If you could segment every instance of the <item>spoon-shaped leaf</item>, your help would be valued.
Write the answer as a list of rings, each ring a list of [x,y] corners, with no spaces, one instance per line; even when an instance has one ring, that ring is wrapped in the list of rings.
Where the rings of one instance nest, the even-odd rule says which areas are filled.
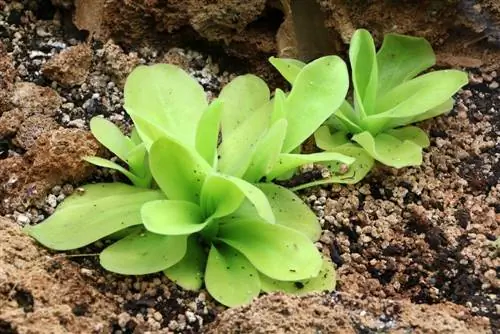
[[[413,126],[406,126],[406,127],[395,129],[388,130],[384,132],[402,141],[408,140],[413,142],[423,148],[427,148],[430,144],[429,139],[426,133],[421,129],[417,127]]]
[[[242,177],[250,164],[252,156],[258,141],[268,128],[273,107],[272,102],[268,102],[253,112],[243,123],[227,135],[223,135],[222,142],[218,149],[220,158],[218,162],[218,170],[222,173],[238,177]]]
[[[220,225],[218,238],[222,241],[243,254],[255,267],[260,272],[274,279],[290,281],[294,281],[311,278],[316,276],[321,268],[322,262],[321,255],[312,242],[306,235],[285,226],[276,224],[270,224],[254,219],[243,219],[239,221],[233,221]]]
[[[384,94],[400,84],[414,77],[435,64],[435,56],[430,43],[423,38],[414,37],[395,34],[386,34],[383,43],[377,54],[378,74],[378,94],[379,96]]]
[[[203,88],[194,78],[178,67],[168,64],[156,64],[151,66],[145,66],[141,65],[135,68],[127,78],[124,89],[125,103],[125,111],[133,110],[140,114],[143,118],[159,127],[173,137],[189,147],[194,147],[196,128],[202,113],[207,107],[206,95]]]
[[[269,173],[272,169],[277,160],[282,148],[283,142],[286,135],[287,127],[287,123],[286,119],[282,119],[274,123],[267,133],[264,135],[258,143],[256,149],[253,154],[252,160],[248,169],[242,179],[248,180],[250,182],[256,182]]]
[[[269,223],[274,223],[275,219],[273,211],[265,194],[256,186],[244,180],[226,175],[216,174],[211,176],[203,187],[202,196],[202,206],[211,214],[215,217],[222,217],[230,214],[236,211],[240,206],[245,198],[253,205],[258,215],[265,221]]]
[[[145,231],[127,236],[104,249],[100,254],[100,264],[107,270],[117,273],[127,275],[141,275],[159,272],[179,262],[184,256],[186,252],[186,246],[187,236],[170,236],[160,235]]]
[[[453,70],[441,70],[422,75],[414,79],[407,81],[391,90],[377,101],[377,114],[370,117],[370,119],[385,118],[400,118],[412,116],[417,116],[448,101],[452,95],[456,93],[461,87],[468,83],[468,79],[467,74],[461,71]]]
[[[160,200],[148,202],[144,204],[141,209],[141,215],[145,228],[149,231],[157,234],[168,235],[188,235],[202,230],[208,223],[204,218],[201,208],[197,205],[191,202],[172,200]]]
[[[266,83],[260,78],[254,75],[248,74],[237,77],[227,84],[222,90],[219,96],[219,100],[223,102],[221,117],[221,124],[223,137],[227,137],[232,132],[239,127],[257,110],[269,101],[270,97],[269,89]]]
[[[215,218],[222,217],[231,214],[239,208],[245,197],[245,195],[239,187],[227,177],[220,174],[210,174],[206,179],[202,187],[200,205],[206,217],[211,216]]]
[[[398,168],[409,166],[419,166],[422,162],[422,147],[411,141],[406,140],[402,141],[391,135],[384,133],[382,133],[374,137],[367,131],[353,136],[353,140],[363,147],[373,158],[385,164],[386,165]]]
[[[150,152],[150,168],[156,182],[160,188],[170,200],[183,200],[199,204],[201,189],[206,176],[211,170],[210,165],[199,155],[193,149],[191,150],[176,141],[166,138],[158,139],[151,147]]]
[[[290,152],[297,147],[309,137],[344,101],[347,91],[349,83],[347,68],[345,63],[338,56],[327,56],[318,59],[306,65],[297,76],[292,89],[285,102],[285,109],[289,130],[285,139],[282,152]]]
[[[202,286],[203,282],[207,259],[207,255],[196,238],[196,236],[192,236],[188,238],[187,245],[187,250],[185,256],[176,264],[164,270],[164,274],[172,281],[184,289],[197,291]]]
[[[140,178],[121,166],[109,160],[94,156],[89,156],[82,158],[86,161],[95,165],[102,167],[113,169],[118,171],[125,175],[135,186],[147,188],[150,184],[150,180]]]
[[[102,183],[83,186],[83,194],[74,194],[68,197],[57,209],[54,214],[38,225],[25,227],[25,231],[46,247],[57,250],[66,250],[79,248],[90,244],[113,233],[134,225],[142,224],[140,209],[144,203],[165,198],[161,192],[127,185],[120,183]]]
[[[296,195],[288,189],[272,183],[260,183],[255,185],[263,191],[267,197],[275,215],[277,224],[283,225],[302,233],[307,236],[310,240],[315,241],[319,239],[321,232],[321,227],[316,216],[304,202]]]
[[[217,246],[212,245],[208,258],[205,275],[205,284],[207,289],[211,296],[221,303],[227,306],[232,307],[250,303],[253,298],[257,297],[261,290],[259,275],[254,266],[239,252],[226,245],[222,244]]]
[[[269,57],[269,61],[280,73],[289,83],[293,85],[297,76],[304,66],[306,66],[306,63],[295,59],[283,58]]]
[[[352,71],[352,78],[354,89],[354,101],[355,109],[360,111],[360,113],[363,117],[372,114],[374,110],[376,98],[378,73],[375,45],[372,37],[368,31],[364,29],[358,29],[352,37],[349,49],[349,55]]]
[[[196,136],[196,150],[211,166],[215,165],[217,158],[217,148],[219,133],[219,129],[221,113],[222,102],[218,100],[214,100],[202,115],[198,125]]]
[[[90,128],[95,138],[119,158],[123,161],[127,161],[128,154],[135,146],[131,139],[124,135],[116,125],[109,121],[101,117],[93,117],[90,122]]]
[[[260,273],[261,287],[262,291],[269,293],[278,291],[295,294],[305,294],[310,292],[327,291],[334,291],[336,284],[336,273],[333,264],[325,258],[323,258],[323,265],[319,273],[316,277],[309,279],[295,282],[291,282],[274,280]]]

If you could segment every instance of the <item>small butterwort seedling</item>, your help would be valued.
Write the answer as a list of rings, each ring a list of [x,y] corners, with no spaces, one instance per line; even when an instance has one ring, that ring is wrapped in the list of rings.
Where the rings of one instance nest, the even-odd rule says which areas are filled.
[[[222,304],[233,306],[248,303],[262,291],[284,291],[292,293],[331,290],[335,288],[335,271],[332,263],[322,257],[313,243],[319,239],[321,230],[317,217],[292,191],[269,182],[275,179],[287,179],[301,164],[318,161],[346,167],[355,159],[337,152],[298,154],[298,148],[342,103],[349,87],[346,64],[339,57],[331,56],[318,59],[305,66],[297,73],[296,84],[288,95],[278,90],[273,99],[266,84],[258,77],[251,75],[238,77],[225,87],[218,98],[209,104],[203,88],[183,70],[171,65],[138,66],[128,77],[125,87],[125,108],[135,125],[131,138],[124,136],[115,125],[101,118],[91,120],[91,129],[97,139],[129,166],[128,170],[110,161],[94,157],[84,158],[100,166],[117,169],[128,177],[134,186],[118,183],[101,183],[84,186],[84,194],[69,196],[45,222],[26,228],[27,232],[47,247],[58,250],[77,249],[104,238],[116,241],[100,252],[100,263],[104,268],[120,274],[139,275],[163,271],[168,277],[185,289],[197,290],[204,284],[209,293]],[[221,132],[222,142],[217,144]]]
[[[435,56],[431,46],[425,39],[395,34],[386,35],[381,48],[376,53],[374,41],[368,31],[361,29],[355,32],[350,43],[349,56],[352,70],[353,96],[352,101],[346,101],[337,108],[334,113],[315,134],[316,145],[324,150],[342,153],[356,158],[356,162],[350,166],[350,171],[335,180],[336,182],[355,183],[364,177],[372,168],[374,160],[396,168],[419,165],[422,161],[422,149],[430,144],[425,132],[419,128],[410,124],[440,115],[451,110],[453,106],[452,96],[469,81],[465,72],[454,70],[446,70],[434,71],[417,76],[435,64]],[[305,64],[296,60],[271,58],[271,62],[291,84],[294,85],[298,74]]]

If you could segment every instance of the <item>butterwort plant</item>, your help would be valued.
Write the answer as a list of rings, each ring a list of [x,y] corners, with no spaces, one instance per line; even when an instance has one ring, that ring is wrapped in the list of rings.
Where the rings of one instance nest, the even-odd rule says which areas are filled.
[[[358,181],[366,175],[372,167],[374,160],[396,168],[419,165],[422,161],[422,149],[429,145],[429,140],[425,132],[419,128],[410,124],[422,121],[450,111],[453,106],[452,96],[469,81],[465,72],[454,70],[441,70],[418,75],[435,64],[435,56],[431,46],[425,39],[396,34],[387,34],[380,49],[376,52],[375,45],[372,37],[368,31],[361,29],[355,32],[350,43],[349,54],[353,92],[352,100],[345,100],[328,120],[314,133],[317,146],[327,151],[335,151],[356,157],[356,168],[352,168],[351,173],[337,182],[353,183]],[[271,62],[293,86],[300,69],[306,64],[296,60],[272,58]]]
[[[136,128],[129,139],[109,122],[97,118],[92,120],[91,129],[98,139],[128,165],[129,169],[99,158],[86,157],[87,161],[123,172],[134,185],[119,183],[102,183],[83,186],[85,192],[68,197],[44,223],[26,228],[27,232],[47,247],[58,250],[77,249],[101,239],[112,239],[112,243],[99,254],[100,263],[106,269],[120,274],[138,275],[162,272],[184,289],[197,290],[204,284],[209,293],[222,304],[232,306],[248,303],[262,291],[282,291],[300,293],[333,289],[335,285],[335,271],[332,263],[322,257],[314,244],[320,236],[321,228],[314,213],[290,190],[269,182],[276,178],[285,178],[305,161],[329,161],[349,165],[355,160],[337,152],[304,155],[297,153],[301,142],[315,131],[332,113],[331,105],[340,105],[345,98],[348,82],[346,65],[337,57],[329,55],[303,67],[296,79],[296,85],[288,95],[278,90],[272,99],[267,86],[257,77],[250,75],[237,78],[222,91],[219,98],[209,103],[202,87],[184,71],[172,65],[139,66],[128,77],[125,87],[125,108]],[[151,182],[141,182],[146,175],[151,175]],[[141,150],[141,159],[135,157],[135,150]],[[318,99],[303,100],[312,95]]]

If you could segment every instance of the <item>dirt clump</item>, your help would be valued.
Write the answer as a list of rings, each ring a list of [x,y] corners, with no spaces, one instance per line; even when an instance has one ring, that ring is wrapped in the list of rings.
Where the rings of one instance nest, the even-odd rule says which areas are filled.
[[[214,322],[208,326],[207,333],[219,334],[240,332],[245,333],[305,333],[369,333],[373,332],[396,333],[410,332],[423,333],[490,333],[488,319],[472,316],[466,308],[449,303],[430,305],[417,305],[404,300],[397,301],[380,299],[373,297],[364,298],[362,295],[354,296],[345,293],[313,294],[302,297],[287,295],[280,293],[263,296],[255,301],[251,305],[227,310],[219,314]]]
[[[69,87],[80,85],[85,82],[89,72],[92,61],[92,52],[91,47],[87,44],[83,43],[78,45],[69,47],[58,54],[57,54],[47,61],[42,67],[42,71],[44,76],[64,86]]]
[[[109,332],[108,323],[116,310],[116,305],[90,285],[82,274],[83,269],[68,261],[64,255],[53,255],[42,249],[29,237],[24,234],[15,223],[7,219],[0,217],[0,307],[2,311],[0,315],[0,333],[102,333]]]

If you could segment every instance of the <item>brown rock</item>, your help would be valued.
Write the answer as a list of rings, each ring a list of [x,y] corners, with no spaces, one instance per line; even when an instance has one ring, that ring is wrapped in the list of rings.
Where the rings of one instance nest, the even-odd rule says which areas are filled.
[[[92,50],[90,46],[86,44],[82,44],[70,47],[66,49],[52,58],[43,65],[42,70],[43,74],[48,78],[55,81],[64,86],[69,87],[80,85],[85,81],[88,75],[92,61]]]
[[[217,317],[214,323],[208,326],[207,334],[226,334],[238,332],[251,334],[276,333],[307,334],[320,333],[358,333],[360,327],[368,332],[401,333],[407,332],[418,333],[490,333],[489,321],[484,318],[472,316],[466,308],[450,303],[445,303],[433,305],[424,305],[414,304],[404,300],[400,301],[385,300],[372,297],[366,298],[360,298],[343,293],[332,295],[313,294],[305,297],[291,296],[279,293],[264,296],[258,299],[248,306],[226,310]]]
[[[37,114],[38,115],[33,115],[25,120],[21,125],[17,131],[17,133],[13,141],[14,144],[28,151],[34,144],[37,138],[39,138],[42,134],[51,130],[55,130],[59,127],[58,123],[51,117],[49,116]]]
[[[111,300],[95,289],[81,273],[77,265],[67,259],[62,255],[51,254],[37,246],[35,241],[23,233],[15,223],[0,216],[0,332],[8,333],[105,333],[95,329],[99,328],[106,329],[118,307]]]
[[[43,204],[44,199],[49,190],[56,185],[60,185],[64,183],[79,183],[86,179],[95,168],[81,159],[88,155],[101,155],[102,147],[89,132],[78,129],[60,129],[42,133],[23,157],[11,157],[0,161],[0,211],[5,213],[20,208],[24,208],[33,205]]]
[[[62,129],[45,133],[37,140],[31,150],[27,152],[25,158],[32,162],[31,169],[31,175],[42,175],[55,183],[71,182],[75,183],[80,182],[87,178],[94,169],[94,167],[81,159],[85,156],[92,156],[96,155],[100,152],[101,148],[100,144],[96,141],[90,132],[79,129]]]
[[[117,85],[123,88],[126,78],[130,73],[140,62],[139,58],[136,53],[125,54],[122,48],[115,44],[110,39],[104,46],[105,72],[111,76],[115,81]]]
[[[0,40],[0,115],[11,108],[11,103],[10,101],[15,79],[17,74],[17,72],[15,68],[11,57],[7,53],[3,45]]]
[[[49,116],[54,116],[62,103],[62,99],[56,91],[49,87],[45,87],[39,86],[33,83],[22,82],[15,85],[15,87],[12,98],[12,103],[24,112],[26,117],[36,114],[43,114]]]
[[[48,87],[42,87],[32,83],[23,82],[15,84],[10,96],[10,103],[14,108],[4,112],[0,117],[0,138],[10,137],[15,135],[18,130],[22,128],[23,132],[17,139],[17,144],[27,150],[32,144],[33,140],[37,138],[43,131],[55,128],[55,121],[52,119],[55,115],[62,102],[61,98],[56,91]],[[23,125],[24,121],[28,124]],[[34,117],[33,121],[30,117]]]

